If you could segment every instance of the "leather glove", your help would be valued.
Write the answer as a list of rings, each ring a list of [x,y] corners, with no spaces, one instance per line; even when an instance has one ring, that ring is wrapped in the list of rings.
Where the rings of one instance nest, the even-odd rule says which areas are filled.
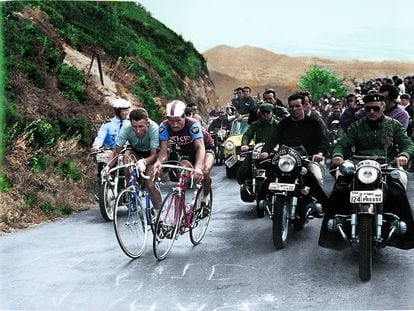
[[[140,159],[139,161],[138,159],[137,166],[137,167],[140,173],[141,171],[141,173],[145,172],[146,168],[146,166],[145,159]]]

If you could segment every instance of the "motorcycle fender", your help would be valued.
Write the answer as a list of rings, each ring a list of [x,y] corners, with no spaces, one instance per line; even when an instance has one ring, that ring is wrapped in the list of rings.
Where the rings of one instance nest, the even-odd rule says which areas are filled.
[[[374,204],[359,204],[357,209],[357,213],[360,214],[374,214],[375,208]]]

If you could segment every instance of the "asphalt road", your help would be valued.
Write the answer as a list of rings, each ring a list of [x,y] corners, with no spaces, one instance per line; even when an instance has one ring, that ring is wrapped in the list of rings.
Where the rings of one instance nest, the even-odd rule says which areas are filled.
[[[199,246],[193,247],[187,234],[180,236],[166,260],[158,262],[153,255],[150,242],[142,258],[131,260],[122,252],[117,243],[112,224],[103,222],[97,208],[74,215],[68,218],[0,237],[0,310],[9,310],[180,310],[345,310],[414,309],[414,251],[404,251],[389,247],[379,251],[374,260],[373,276],[369,282],[361,282],[358,275],[357,250],[350,248],[341,252],[320,248],[317,244],[321,220],[317,219],[311,221],[304,230],[291,236],[287,248],[276,252],[273,246],[271,234],[271,222],[269,218],[257,219],[254,212],[254,204],[240,202],[237,181],[226,179],[223,167],[215,167],[213,171],[214,195],[214,209],[207,235]],[[327,177],[326,187],[329,191],[333,181]],[[410,175],[411,191],[414,182]]]

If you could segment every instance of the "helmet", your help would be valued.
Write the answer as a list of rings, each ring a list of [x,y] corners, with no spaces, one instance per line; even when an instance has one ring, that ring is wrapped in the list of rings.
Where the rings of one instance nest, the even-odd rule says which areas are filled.
[[[116,109],[124,109],[131,108],[131,103],[125,99],[119,98],[117,99],[116,99],[112,102],[112,106]]]
[[[186,107],[186,104],[183,102],[179,100],[175,100],[167,104],[166,109],[166,113],[167,117],[181,117],[184,115]]]

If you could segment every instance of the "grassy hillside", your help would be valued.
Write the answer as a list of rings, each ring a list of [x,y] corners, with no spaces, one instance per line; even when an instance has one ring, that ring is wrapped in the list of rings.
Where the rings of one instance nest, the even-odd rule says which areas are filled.
[[[14,1],[1,4],[4,31],[5,97],[4,149],[5,154],[0,181],[0,231],[49,218],[60,216],[82,209],[92,202],[92,182],[96,173],[95,163],[86,155],[98,126],[108,117],[112,116],[112,108],[107,104],[106,91],[83,71],[64,62],[68,47],[90,57],[96,53],[100,55],[105,73],[112,74],[120,95],[128,94],[136,99],[135,104],[145,106],[154,120],[161,118],[160,103],[173,99],[189,97],[188,81],[208,76],[205,60],[191,44],[156,20],[140,5],[130,2],[54,1]],[[118,71],[114,71],[116,63]]]

